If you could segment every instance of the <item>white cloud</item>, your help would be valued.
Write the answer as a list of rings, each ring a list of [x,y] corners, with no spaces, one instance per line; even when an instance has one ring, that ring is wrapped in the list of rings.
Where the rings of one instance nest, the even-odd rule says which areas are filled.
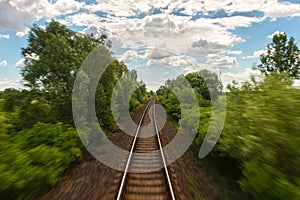
[[[125,63],[129,64],[130,63],[137,61],[137,59],[139,56],[137,52],[132,50],[129,50],[124,53],[124,54],[119,57],[119,59]]]
[[[291,17],[300,16],[300,4],[291,3],[287,2],[279,2],[276,0],[270,0],[263,6],[262,11],[264,12],[265,16],[272,18],[274,20],[275,20],[280,17]]]
[[[0,34],[0,39],[10,39],[10,35],[8,34]]]
[[[120,45],[119,48],[132,48],[130,49],[145,47],[162,47],[178,53],[186,52],[191,47],[192,43],[196,42],[199,40],[205,40],[208,42],[224,45],[224,47],[230,47],[245,40],[235,35],[228,31],[233,25],[228,25],[230,20],[222,24],[216,24],[217,19],[211,19],[201,18],[195,21],[194,22],[190,16],[177,16],[164,13],[146,16],[143,18],[130,18],[120,17],[120,18],[109,16],[102,18],[93,14],[83,13],[77,13],[77,14],[69,16],[64,20],[62,22],[68,25],[88,26],[92,26],[98,29],[105,29],[109,39],[113,36],[115,41]],[[256,20],[251,18],[243,17],[243,19],[247,21],[247,25]],[[235,26],[245,26],[245,23],[240,23]],[[112,1],[111,5],[115,5]],[[231,19],[233,22],[235,19]],[[119,7],[117,8],[124,9]]]
[[[228,29],[234,29],[237,27],[247,27],[251,26],[252,23],[255,23],[263,21],[263,18],[252,17],[240,16],[230,16],[228,17],[218,18],[214,19],[215,23],[217,23],[221,25],[222,26],[226,27]]]
[[[200,54],[206,54],[204,55],[210,54],[219,53],[223,51],[227,46],[222,44],[219,44],[215,42],[211,42],[207,40],[201,39],[198,40],[192,43],[191,51]]]
[[[127,17],[135,15],[141,13],[150,14],[151,7],[156,8],[161,8],[166,6],[171,2],[167,0],[158,1],[144,0],[134,0],[136,1],[128,0],[124,0],[120,1],[116,0],[97,0],[97,4],[91,5],[87,5],[85,8],[93,12],[98,11],[104,12],[110,14],[108,15],[113,15],[119,17]]]
[[[200,66],[195,58],[189,56],[183,55],[185,56],[173,56],[166,58],[162,59],[166,61],[166,63],[170,65],[176,67],[176,66],[180,66],[184,67],[182,69],[188,72],[199,70]]]
[[[65,18],[61,20],[59,20],[62,24],[69,25],[83,26],[87,26],[100,27],[101,23],[101,18],[95,14],[89,13],[85,13],[81,12],[73,15],[68,16]],[[86,30],[88,30],[87,28]]]
[[[102,29],[102,31],[97,28],[98,27],[93,26],[89,26],[86,28],[82,30],[84,31],[80,31],[83,33],[89,35],[93,34],[95,36],[93,37],[99,38],[103,33],[104,35],[104,31]]]
[[[263,6],[266,1],[267,0],[233,0],[226,6],[225,11],[226,9],[228,13],[239,12],[250,12],[256,10],[260,10],[262,6]],[[207,1],[209,0],[205,0]]]
[[[251,59],[258,58],[263,54],[267,52],[266,50],[258,50],[256,51],[255,52],[254,50],[253,55],[247,56],[243,56],[242,59]]]
[[[24,32],[26,25],[31,24],[36,21],[43,17],[52,17],[56,16],[69,14],[77,11],[81,8],[86,4],[73,0],[58,0],[51,4],[48,0],[6,0],[1,2],[0,3],[0,10],[5,10],[5,12],[0,12],[0,27],[2,27],[15,30],[20,32]]]
[[[33,22],[34,20],[34,15],[30,13],[19,10],[11,5],[11,1],[3,1],[5,2],[0,2],[0,10],[6,12],[0,12],[0,27],[2,27],[20,31],[24,29],[24,24],[28,24]]]
[[[175,55],[175,53],[170,52],[170,51],[158,48],[150,48],[146,50],[144,56],[143,54],[143,58],[150,59],[161,59]]]
[[[25,66],[25,58],[22,58],[16,62],[15,65],[16,68],[21,68]],[[35,60],[35,61],[39,60],[39,56],[34,53],[30,54],[30,55],[28,54],[27,53],[26,58],[31,60]]]
[[[18,80],[11,80],[7,78],[0,78],[0,91],[2,91],[8,88],[11,88],[20,89],[24,88],[22,84],[22,81]]]
[[[243,41],[245,40],[238,36],[233,34],[228,30],[229,28],[221,25],[217,23],[215,19],[200,18],[195,21],[189,21],[188,24],[188,29],[183,31],[191,31],[191,37],[197,39],[207,40],[209,42],[215,43],[221,45],[225,45],[226,47],[230,47],[234,45]]]
[[[16,36],[21,37],[23,37],[29,33],[30,29],[27,27],[25,27],[23,31],[18,31],[16,32]]]
[[[78,11],[81,8],[86,4],[73,0],[58,0],[53,3],[52,3],[47,0],[15,0],[13,1],[9,1],[9,4],[13,6],[15,8],[20,11],[31,13],[35,15],[36,17],[47,16],[51,17],[52,16],[63,15]]]
[[[16,62],[15,67],[20,68],[24,66],[25,59],[23,58],[21,59],[20,60]]]
[[[141,0],[125,0],[121,1],[117,0],[98,0],[97,4],[91,5],[87,5],[85,8],[93,12],[97,11],[101,11],[113,16],[121,17],[125,17],[134,16],[143,13],[147,15],[151,15],[151,9],[161,9],[163,13],[169,14],[176,11],[179,11],[183,14],[190,15],[188,16],[194,15],[200,12],[207,14],[218,11],[223,10],[228,14],[231,14],[235,12],[243,12],[260,11],[265,14],[266,17],[276,18],[279,17],[286,17],[295,16],[299,15],[299,4],[293,3],[284,2],[280,2],[277,0],[193,0],[189,1],[183,0],[163,0],[159,1]]]
[[[283,34],[285,33],[283,32],[281,32],[278,30],[276,31],[272,34],[271,34],[266,37],[272,39],[274,35]]]
[[[241,50],[237,50],[233,51],[228,50],[227,52],[226,50],[226,54],[235,55],[241,55],[243,52]]]
[[[236,57],[232,57],[224,55],[216,54],[210,54],[206,56],[207,60],[207,64],[208,64],[213,68],[221,69],[224,68],[230,69],[239,67],[238,66],[238,63]]]
[[[63,21],[69,25],[90,26],[82,31],[84,32],[98,34],[103,33],[107,34],[109,39],[112,40],[114,48],[120,48],[129,49],[133,51],[139,51],[142,49],[146,49],[143,59],[159,59],[162,57],[170,57],[173,55],[171,54],[188,56],[192,52],[202,56],[204,59],[207,54],[225,54],[238,55],[242,52],[236,51],[228,51],[228,49],[238,43],[244,41],[244,39],[230,32],[228,27],[216,23],[216,19],[208,19],[202,18],[194,21],[190,18],[192,17],[171,15],[163,13],[159,14],[146,16],[143,18],[121,18],[109,17],[102,21],[100,17],[93,14],[79,13],[68,17]],[[234,58],[226,56],[227,64],[221,66],[224,67],[228,67],[232,68],[235,61]],[[166,52],[173,52],[169,55],[166,55]],[[160,52],[159,49],[164,49],[164,52]],[[229,66],[228,62],[232,62]],[[167,58],[163,61],[166,62]],[[153,61],[148,62],[152,63]]]
[[[205,10],[203,3],[201,0],[185,1],[182,0],[180,1],[173,0],[169,2],[168,11],[167,9],[166,13],[172,13],[172,12],[181,10],[181,13],[188,15],[193,15],[197,13],[198,12],[204,12]]]
[[[287,2],[280,2],[277,0],[205,0],[203,1],[204,9],[206,12],[214,12],[220,10],[224,10],[226,13],[231,14],[235,12],[244,12],[259,11],[263,13],[265,17],[269,17],[275,20],[276,19],[280,17],[292,17],[299,16],[300,14],[300,4]]]
[[[173,56],[164,57],[160,59],[149,59],[147,63],[147,66],[151,67],[156,66],[172,67],[181,67],[182,70],[188,73],[200,70],[205,68],[208,66],[205,64],[201,64],[194,58],[190,56],[184,55],[171,55]]]
[[[38,27],[44,30],[46,29],[46,25],[39,25]]]
[[[7,62],[8,61],[4,60],[0,62],[0,67],[5,67],[7,64]]]
[[[128,0],[119,1],[117,0],[97,0],[98,4],[90,5],[86,6],[87,9],[94,12],[99,11],[105,12],[115,16],[124,17],[132,16],[141,13],[151,15],[151,9],[154,8],[158,9],[162,9],[162,12],[170,14],[175,11],[179,11],[183,14],[190,15],[194,15],[199,12],[207,13],[210,12],[214,12],[219,10],[224,9],[226,13],[243,12],[249,12],[255,10],[260,10],[263,5],[265,4],[266,0],[209,0],[192,0],[188,1],[184,0],[162,0],[158,1],[144,0],[134,0],[136,1]]]
[[[78,11],[79,9],[84,7],[85,4],[74,0],[57,0],[52,6],[51,14],[49,15],[63,15]]]
[[[296,3],[280,2],[277,0],[194,0],[190,1],[180,0],[168,1],[163,1],[168,3],[168,9],[165,13],[171,13],[175,11],[181,10],[181,13],[188,15],[194,15],[199,12],[201,12],[207,15],[211,14],[211,12],[215,12],[223,10],[229,15],[236,12],[244,12],[259,11],[263,13],[266,17],[270,17],[274,19],[281,17],[290,17],[299,16],[299,9],[300,5]]]
[[[245,68],[244,71],[236,73],[229,72],[223,73],[222,72],[221,77],[223,84],[223,85],[227,86],[225,85],[232,83],[234,80],[238,82],[239,83],[250,80],[250,77],[253,76],[259,78],[263,77],[262,76],[260,71],[258,70],[254,70],[249,68]]]

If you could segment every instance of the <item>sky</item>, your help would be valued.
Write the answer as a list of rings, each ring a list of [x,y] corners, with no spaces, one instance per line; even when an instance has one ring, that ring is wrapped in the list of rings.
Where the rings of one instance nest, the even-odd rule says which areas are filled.
[[[92,33],[97,36],[105,33],[112,42],[112,50],[117,58],[125,62],[129,69],[136,69],[140,78],[145,82],[150,89],[154,89],[161,85],[169,78],[203,69],[207,69],[218,73],[224,84],[230,83],[234,80],[239,81],[247,80],[251,74],[259,76],[259,72],[252,68],[260,62],[259,56],[264,52],[274,33],[284,32],[290,37],[294,37],[296,43],[300,45],[300,0],[151,0],[39,0],[0,0],[0,91],[10,87],[22,88],[22,78],[20,74],[24,59],[21,54],[21,48],[28,45],[27,40],[30,29],[34,24],[44,28],[51,19],[55,19],[69,28],[75,31],[88,34]]]

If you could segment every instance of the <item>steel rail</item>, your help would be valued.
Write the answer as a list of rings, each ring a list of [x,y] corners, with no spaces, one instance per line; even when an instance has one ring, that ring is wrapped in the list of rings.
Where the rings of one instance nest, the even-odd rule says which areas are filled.
[[[166,163],[165,158],[163,151],[163,149],[161,143],[158,129],[157,125],[156,116],[155,105],[155,101],[154,103],[154,107],[153,118],[155,126],[156,133],[159,145],[159,150],[160,148],[161,155],[163,162],[164,167],[166,176],[167,178],[169,188],[172,199],[173,200],[175,200],[175,197],[172,185]]]
[[[137,129],[135,133],[134,139],[132,144],[131,148],[127,161],[125,169],[123,174],[122,179],[118,193],[117,200],[120,200],[124,185],[125,185],[125,181],[128,171],[128,170],[132,156],[133,152],[136,142],[137,138],[142,122],[147,111],[149,106],[153,100],[151,100],[146,107],[139,122]]]

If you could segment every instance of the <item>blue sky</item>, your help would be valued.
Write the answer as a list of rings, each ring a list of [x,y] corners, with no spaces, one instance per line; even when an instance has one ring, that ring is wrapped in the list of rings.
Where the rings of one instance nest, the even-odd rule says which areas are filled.
[[[267,44],[271,42],[271,35],[277,32],[286,32],[287,36],[295,37],[296,43],[300,45],[300,0],[294,0],[285,1],[279,0],[192,0],[188,1],[172,0],[162,0],[153,2],[149,0],[93,0],[87,1],[75,0],[0,0],[0,90],[10,87],[20,88],[22,83],[20,72],[23,66],[21,48],[27,46],[28,32],[34,23],[43,27],[48,20],[55,19],[67,26],[72,30],[88,34],[93,33],[97,35],[106,34],[113,43],[113,50],[117,58],[124,61],[130,69],[137,69],[140,78],[144,80],[151,89],[163,83],[166,79],[174,77],[181,73],[187,73],[203,69],[208,69],[217,72],[221,71],[221,77],[225,84],[233,80],[242,81],[248,79],[250,74],[259,75],[258,71],[252,69],[255,63],[259,63],[259,56],[265,49]]]

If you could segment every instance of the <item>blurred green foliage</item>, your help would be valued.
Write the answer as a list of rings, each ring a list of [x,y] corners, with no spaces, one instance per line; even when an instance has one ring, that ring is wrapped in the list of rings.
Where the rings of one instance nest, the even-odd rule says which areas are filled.
[[[257,199],[300,199],[299,193],[300,187],[299,183],[300,173],[300,114],[299,110],[300,104],[300,93],[299,89],[293,88],[291,79],[286,74],[276,74],[266,77],[263,81],[257,82],[253,79],[252,83],[248,82],[239,87],[232,85],[229,86],[230,91],[227,95],[227,111],[226,120],[218,147],[220,151],[229,155],[240,162],[242,170],[242,175],[240,181],[241,188],[250,193]]]
[[[255,199],[263,200],[267,199],[271,200],[276,199],[300,199],[300,134],[300,90],[292,86],[293,82],[289,75],[284,73],[278,74],[277,73],[268,76],[262,81],[251,80],[240,85],[235,82],[227,87],[227,104],[226,119],[220,139],[217,145],[210,154],[215,163],[219,163],[215,170],[222,172],[221,167],[227,159],[226,170],[235,180],[243,191],[249,194]],[[200,121],[196,137],[191,147],[194,152],[198,153],[209,126],[211,118],[211,109],[210,104],[206,104],[201,94],[200,89],[206,86],[201,87],[193,86],[198,96],[200,108]],[[163,87],[157,92],[159,99],[165,107],[170,116],[176,120],[180,118],[180,106],[175,95],[171,91],[167,85],[176,84],[174,80],[166,82],[166,87]],[[195,113],[191,110],[190,115],[193,117],[198,117],[199,113]],[[223,101],[223,97],[219,96],[215,101]],[[193,77],[193,81],[197,83],[197,77]]]
[[[0,152],[0,199],[31,199],[58,181],[65,170],[74,160],[81,157],[81,143],[74,128],[60,123],[56,124],[46,124],[38,123],[31,129],[24,130],[14,135],[7,135],[5,130],[1,129]],[[2,128],[3,122],[0,121]]]

